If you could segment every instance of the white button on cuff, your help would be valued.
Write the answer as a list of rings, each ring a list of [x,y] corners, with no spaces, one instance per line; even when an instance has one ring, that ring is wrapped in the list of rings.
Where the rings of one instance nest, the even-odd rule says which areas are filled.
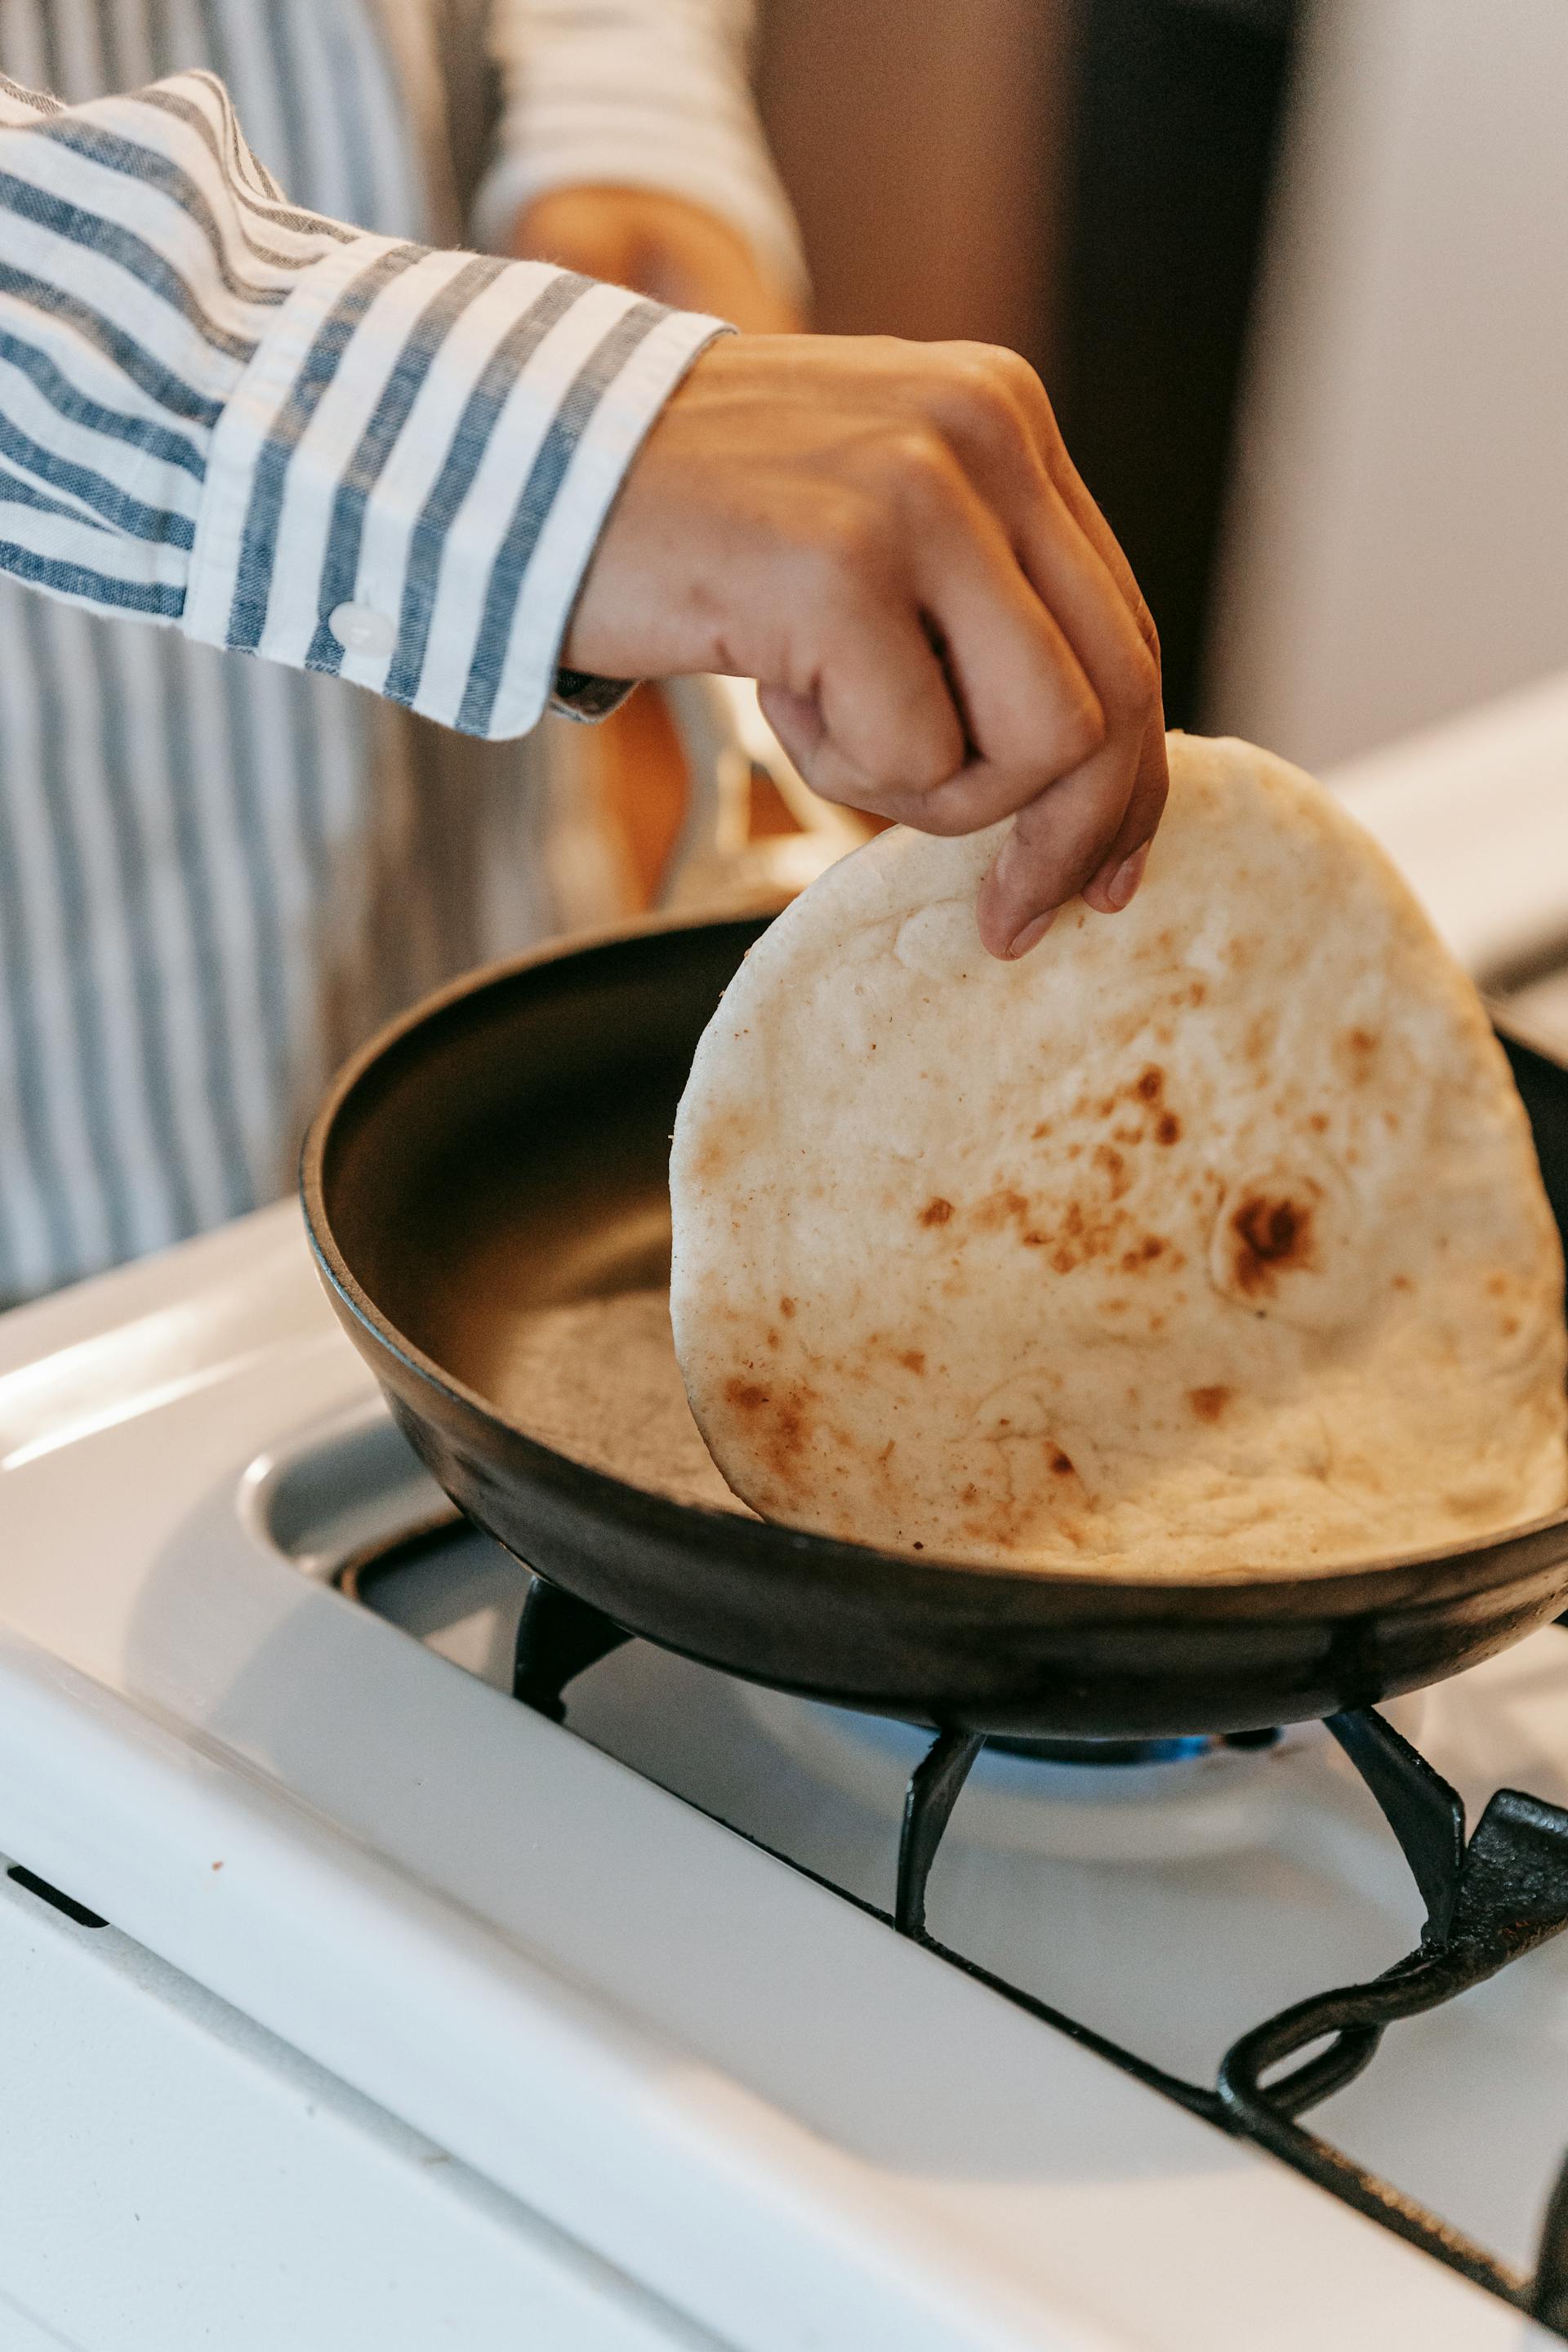
[[[328,617],[327,628],[345,651],[373,657],[385,656],[392,651],[396,632],[391,619],[367,606],[346,602],[337,606]]]

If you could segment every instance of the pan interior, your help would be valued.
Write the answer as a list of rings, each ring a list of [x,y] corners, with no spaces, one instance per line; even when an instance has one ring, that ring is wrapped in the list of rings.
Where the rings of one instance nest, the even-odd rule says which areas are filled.
[[[323,1169],[324,1206],[345,1263],[369,1297],[403,1337],[505,1419],[527,1423],[510,1377],[521,1326],[538,1310],[666,1284],[669,1260],[668,1150],[675,1112],[699,1037],[760,923],[734,923],[616,941],[585,956],[524,968],[457,997],[401,1035],[352,1086],[333,1124]]]

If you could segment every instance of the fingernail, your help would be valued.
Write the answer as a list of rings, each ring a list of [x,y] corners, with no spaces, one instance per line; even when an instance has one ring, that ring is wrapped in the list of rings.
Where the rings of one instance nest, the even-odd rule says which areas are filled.
[[[1110,907],[1119,911],[1124,909],[1135,894],[1142,878],[1149,855],[1150,844],[1146,843],[1130,856],[1118,868],[1106,886],[1105,896]]]
[[[1017,960],[1030,952],[1045,936],[1056,919],[1057,909],[1052,909],[1035,919],[1016,936],[1007,950],[1008,960]]]

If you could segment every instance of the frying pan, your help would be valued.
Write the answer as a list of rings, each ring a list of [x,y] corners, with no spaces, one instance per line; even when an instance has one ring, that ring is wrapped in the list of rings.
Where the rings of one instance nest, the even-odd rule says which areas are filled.
[[[521,1317],[531,1308],[662,1281],[668,1264],[668,1151],[674,1114],[698,1039],[762,919],[668,923],[495,967],[454,984],[386,1030],[338,1076],[306,1139],[301,1182],[310,1234],[333,1307],[417,1452],[460,1508],[535,1572],[635,1634],[756,1682],[932,1727],[1014,1737],[1131,1738],[1258,1729],[1367,1705],[1447,1676],[1517,1640],[1562,1610],[1568,1581],[1568,1511],[1485,1543],[1325,1572],[1226,1582],[1122,1580],[918,1559],[671,1501],[578,1465],[528,1437],[505,1412],[508,1353]],[[1568,1074],[1521,1041],[1507,1039],[1560,1223],[1568,1209]]]

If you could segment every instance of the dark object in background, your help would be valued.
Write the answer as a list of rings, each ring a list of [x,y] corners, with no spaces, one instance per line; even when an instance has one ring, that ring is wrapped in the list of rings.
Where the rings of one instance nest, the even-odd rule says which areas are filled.
[[[1052,395],[1069,449],[1126,551],[1162,634],[1168,719],[1178,727],[1198,724],[1203,653],[1214,563],[1229,468],[1247,330],[1295,46],[1299,0],[1078,0],[1064,278]]]

